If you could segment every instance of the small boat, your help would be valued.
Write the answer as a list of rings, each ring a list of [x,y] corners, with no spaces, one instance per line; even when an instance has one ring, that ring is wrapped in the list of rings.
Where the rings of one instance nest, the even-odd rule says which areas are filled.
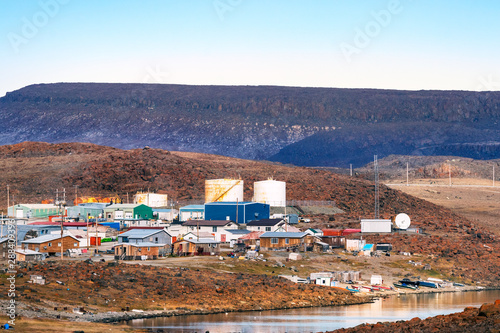
[[[420,287],[420,286],[424,287],[433,288],[438,288],[437,284],[433,282],[423,281],[417,281],[418,286]]]
[[[399,283],[402,284],[413,286],[418,286],[418,281],[413,281],[407,278],[405,278],[401,280],[400,279]]]
[[[406,288],[414,290],[416,290],[418,287],[410,285],[397,283],[393,283],[394,286],[398,288]]]
[[[391,290],[394,288],[390,287],[382,286],[376,286],[380,289],[387,290]]]
[[[465,285],[466,284],[458,283],[454,282],[453,285],[454,286],[460,287],[464,287]]]
[[[371,287],[373,291],[380,291],[381,289],[379,286],[373,285]]]
[[[351,292],[360,292],[360,290],[355,289],[347,287],[344,289],[346,289]]]
[[[362,286],[362,288],[367,289],[371,291],[372,291],[373,288],[368,286]]]

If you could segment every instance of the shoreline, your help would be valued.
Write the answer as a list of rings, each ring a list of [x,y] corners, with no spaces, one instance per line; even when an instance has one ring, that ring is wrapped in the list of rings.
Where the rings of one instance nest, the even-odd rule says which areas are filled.
[[[262,309],[223,309],[214,311],[212,310],[191,310],[185,309],[145,311],[132,309],[131,311],[118,312],[113,311],[79,315],[75,313],[63,313],[45,308],[45,316],[40,316],[40,312],[33,313],[33,315],[28,314],[33,310],[21,309],[19,316],[23,316],[29,318],[40,318],[64,320],[75,322],[117,323],[124,323],[128,325],[129,321],[137,319],[146,319],[166,317],[219,314],[223,313],[244,312],[269,311],[311,308],[317,308],[356,305],[370,303],[382,298],[399,297],[402,295],[437,294],[444,293],[477,292],[495,290],[500,290],[500,286],[493,286],[479,289],[472,287],[456,290],[458,289],[426,290],[408,290],[408,292],[398,292],[397,290],[384,292],[365,292],[358,296],[360,302],[348,302],[344,304],[297,306],[290,306]],[[19,304],[25,307],[24,303]]]

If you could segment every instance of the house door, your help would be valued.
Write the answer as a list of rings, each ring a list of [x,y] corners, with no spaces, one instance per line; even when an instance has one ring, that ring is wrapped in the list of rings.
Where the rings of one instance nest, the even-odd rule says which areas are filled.
[[[221,234],[221,242],[226,242],[226,234]]]

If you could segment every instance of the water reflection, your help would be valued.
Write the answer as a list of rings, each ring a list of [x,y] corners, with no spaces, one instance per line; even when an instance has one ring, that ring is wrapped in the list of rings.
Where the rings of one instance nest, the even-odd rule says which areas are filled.
[[[374,323],[385,321],[407,320],[416,317],[423,319],[432,316],[462,311],[466,306],[479,306],[484,303],[500,299],[500,291],[465,292],[434,294],[404,295],[383,300],[379,300],[374,303],[339,307],[315,308],[220,314],[134,320],[128,323],[134,328],[150,328],[153,332],[162,330],[170,332],[231,332],[254,333],[267,333],[286,332],[290,333],[309,332],[317,332],[355,326],[364,323]]]

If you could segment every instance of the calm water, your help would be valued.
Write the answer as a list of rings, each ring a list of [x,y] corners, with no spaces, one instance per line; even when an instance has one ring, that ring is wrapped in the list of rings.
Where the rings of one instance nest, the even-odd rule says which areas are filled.
[[[484,303],[500,299],[500,290],[493,291],[465,292],[434,294],[406,295],[376,301],[375,303],[349,306],[268,311],[204,315],[132,320],[128,324],[136,328],[150,328],[153,332],[162,329],[169,332],[233,332],[256,333],[267,333],[286,332],[290,333],[307,332],[319,332],[341,328],[352,327],[364,323],[376,323],[382,321],[390,321],[405,320],[417,317],[422,319],[442,314],[448,314],[461,311],[468,306],[479,306]]]

